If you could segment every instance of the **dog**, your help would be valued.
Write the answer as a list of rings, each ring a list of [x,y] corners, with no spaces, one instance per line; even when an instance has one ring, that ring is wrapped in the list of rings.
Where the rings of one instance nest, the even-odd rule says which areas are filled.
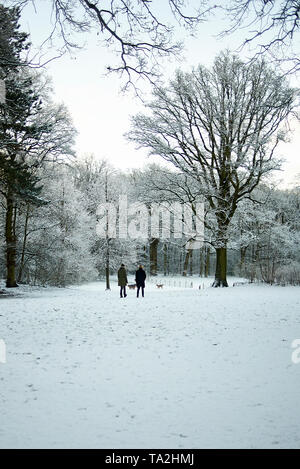
[[[156,284],[157,288],[159,288],[163,289],[163,286],[165,285],[161,284]]]
[[[129,290],[130,289],[134,289],[133,290],[136,288],[136,284],[130,284],[132,285],[128,285]]]

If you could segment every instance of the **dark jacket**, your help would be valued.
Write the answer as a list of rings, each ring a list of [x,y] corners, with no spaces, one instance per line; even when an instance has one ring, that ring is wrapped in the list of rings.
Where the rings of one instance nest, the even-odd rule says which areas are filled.
[[[135,278],[137,286],[139,287],[143,287],[144,289],[145,285],[146,274],[145,271],[141,268],[139,268],[136,272]]]
[[[128,282],[127,277],[127,275],[125,267],[122,267],[122,265],[118,271],[118,285],[121,286],[126,286]]]

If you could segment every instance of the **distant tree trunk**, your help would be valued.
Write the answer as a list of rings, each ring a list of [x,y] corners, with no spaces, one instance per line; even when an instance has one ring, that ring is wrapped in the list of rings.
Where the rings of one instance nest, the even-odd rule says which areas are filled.
[[[259,244],[253,244],[251,251],[251,264],[250,275],[249,275],[251,283],[255,281],[257,275],[256,272],[256,268],[259,260],[260,246]]]
[[[108,240],[106,256],[105,277],[106,275],[106,290],[110,290],[110,255],[109,244],[109,240]]]
[[[179,253],[179,257],[178,268],[177,273],[181,274],[182,270],[182,250],[180,249]]]
[[[30,206],[31,205],[27,204],[26,211],[25,222],[24,229],[24,233],[22,249],[21,258],[18,276],[18,282],[21,283],[22,281],[23,272],[25,264],[25,254],[27,242],[28,234],[28,226],[29,220]]]
[[[109,261],[107,261],[105,270],[106,278],[106,290],[110,290],[110,276]]]
[[[240,252],[240,265],[239,267],[240,275],[242,274],[242,270],[244,266],[245,262],[246,253],[247,249],[247,247],[241,247]]]
[[[7,288],[14,288],[18,286],[16,282],[16,239],[15,230],[14,207],[14,198],[10,188],[8,191],[6,199],[7,201],[6,214],[6,227],[5,231],[6,241],[6,251],[7,271],[7,275],[6,284]]]
[[[57,274],[57,278],[55,278],[55,282],[59,282],[59,285],[64,288],[66,287],[66,273],[67,261],[64,256],[65,256],[65,249],[67,229],[65,215],[65,186],[63,182],[62,191],[62,196],[60,204],[61,206],[61,218],[60,222],[61,234],[61,256],[59,264],[59,268]]]
[[[202,247],[199,251],[199,276],[202,277],[203,275],[204,267],[203,258],[204,254],[204,250]]]
[[[110,290],[110,240],[108,236],[109,224],[108,214],[106,211],[106,262],[105,266],[106,286],[106,290]],[[109,202],[108,191],[108,171],[106,171],[105,178],[105,198],[106,202]]]
[[[147,262],[147,249],[146,245],[143,246],[142,257],[143,264],[144,266]]]
[[[216,257],[217,255],[216,266],[215,279],[213,285],[213,287],[228,287],[227,278],[227,247],[221,247],[216,249]]]
[[[168,266],[168,248],[167,243],[164,243],[164,276],[168,275],[167,274]]]
[[[152,238],[150,241],[150,275],[152,276],[156,276],[157,274],[158,269],[157,262],[157,254],[159,239],[157,238]]]
[[[191,251],[193,250],[189,249],[186,252],[184,264],[183,271],[182,275],[185,276],[187,275],[187,273],[189,262],[191,255]]]
[[[209,245],[206,249],[205,247],[205,274],[204,274],[206,278],[209,276],[210,272],[210,247]]]
[[[190,257],[190,274],[192,277],[193,273],[193,250],[191,250]]]

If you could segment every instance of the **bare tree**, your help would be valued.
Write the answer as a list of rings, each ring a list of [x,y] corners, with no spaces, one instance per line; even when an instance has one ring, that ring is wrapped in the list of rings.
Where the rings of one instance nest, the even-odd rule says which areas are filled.
[[[220,7],[225,10],[227,14],[231,19],[231,24],[230,28],[223,32],[222,35],[239,30],[246,29],[246,37],[243,45],[258,41],[258,55],[268,52],[275,59],[280,61],[289,62],[289,71],[299,71],[300,67],[299,51],[293,49],[299,43],[300,15],[300,0],[230,0],[226,3],[221,2]]]
[[[116,72],[126,75],[126,83],[125,87],[133,83],[138,76],[152,80],[157,79],[159,75],[158,66],[159,59],[170,55],[176,55],[182,50],[182,44],[174,40],[174,31],[176,23],[188,29],[192,31],[202,20],[203,12],[198,8],[187,8],[188,1],[182,0],[167,0],[167,10],[163,9],[150,0],[76,0],[71,2],[63,0],[48,0],[48,4],[52,5],[54,24],[49,40],[53,40],[57,33],[62,41],[60,42],[62,51],[78,47],[78,32],[90,32],[95,29],[104,46],[115,52],[118,59],[116,64],[110,64],[107,68],[108,72]],[[24,7],[31,3],[35,6],[35,2],[31,0],[8,0],[7,3]],[[175,23],[169,24],[166,18],[175,19]],[[41,5],[37,5],[37,12]]]
[[[201,65],[191,73],[178,72],[168,87],[155,89],[154,100],[146,106],[151,115],[140,114],[133,118],[133,129],[128,135],[129,139],[150,150],[150,154],[160,156],[197,181],[199,190],[209,203],[217,227],[213,243],[216,249],[217,260],[214,286],[226,286],[228,227],[240,201],[251,193],[265,175],[279,167],[279,163],[273,155],[279,141],[283,138],[282,123],[292,111],[295,104],[296,91],[288,86],[287,82],[263,61],[246,65],[237,57],[228,52],[219,54],[211,71]]]

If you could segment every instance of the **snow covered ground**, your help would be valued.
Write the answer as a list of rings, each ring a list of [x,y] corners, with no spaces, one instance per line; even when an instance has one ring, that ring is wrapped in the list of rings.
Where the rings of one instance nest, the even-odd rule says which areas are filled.
[[[166,286],[161,291],[148,282],[145,298],[136,299],[134,291],[129,291],[127,299],[119,299],[117,285],[112,283],[112,291],[106,292],[102,282],[64,289],[41,289],[21,287],[14,298],[0,296],[0,338],[6,342],[7,362],[0,365],[0,448],[233,448],[300,448],[300,365],[292,363],[292,341],[300,336],[300,288],[256,285],[246,285],[224,289],[214,289],[184,288],[183,278],[181,286]]]

